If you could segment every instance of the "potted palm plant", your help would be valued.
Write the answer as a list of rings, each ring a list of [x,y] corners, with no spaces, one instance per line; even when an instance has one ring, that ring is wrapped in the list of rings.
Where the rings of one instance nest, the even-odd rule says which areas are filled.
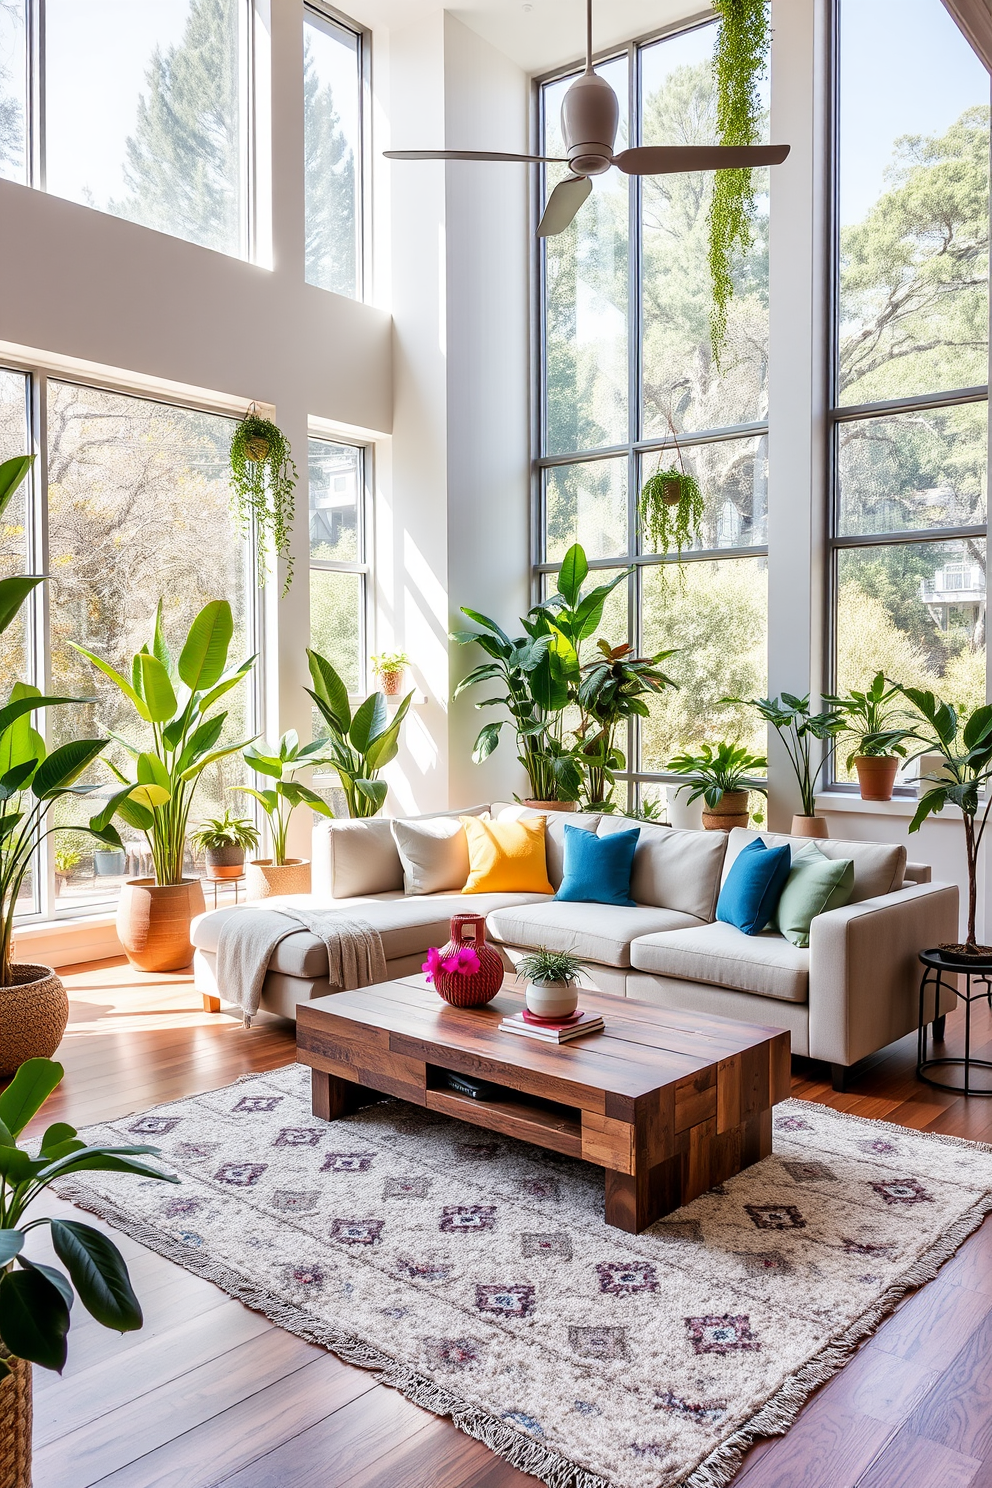
[[[4,1447],[4,1488],[31,1488],[32,1363],[60,1373],[66,1363],[70,1310],[76,1296],[98,1324],[120,1332],[140,1330],[144,1319],[123,1257],[108,1235],[78,1221],[40,1217],[23,1222],[28,1207],[52,1182],[83,1171],[108,1170],[177,1184],[180,1180],[140,1159],[159,1156],[159,1149],[148,1146],[106,1147],[86,1144],[71,1125],[58,1121],[46,1129],[36,1156],[16,1145],[16,1140],[62,1080],[64,1067],[46,1058],[32,1058],[21,1065],[0,1098],[0,1129],[4,1158],[0,1168],[0,1440]],[[24,1252],[31,1232],[47,1224],[55,1254],[66,1270],[39,1261],[30,1262]]]
[[[580,741],[581,758],[587,773],[587,797],[589,810],[611,810],[616,771],[625,769],[625,758],[617,743],[617,732],[632,716],[649,717],[645,695],[656,695],[677,684],[660,669],[660,664],[676,652],[663,651],[649,657],[638,657],[627,642],[612,648],[607,640],[597,641],[600,657],[582,666],[582,680],[577,691],[577,701],[583,713],[576,733]]]
[[[815,815],[815,797],[818,780],[830,757],[830,748],[826,750],[819,764],[814,767],[812,760],[813,739],[831,743],[843,724],[837,712],[828,709],[812,714],[809,695],[800,697],[782,692],[781,698],[750,699],[724,698],[722,702],[754,707],[765,721],[775,728],[790,760],[800,792],[802,811],[794,815],[791,829],[792,835],[825,838],[828,834],[827,821]]]
[[[251,860],[247,876],[247,898],[258,899],[273,895],[309,893],[311,884],[310,860],[287,857],[287,834],[292,813],[298,806],[307,805],[321,816],[330,818],[333,814],[328,804],[312,790],[292,778],[301,769],[328,762],[323,757],[325,746],[321,740],[301,747],[297,732],[292,729],[282,736],[274,750],[264,743],[261,749],[252,744],[244,752],[245,761],[253,771],[275,781],[273,786],[260,790],[250,787],[232,787],[238,792],[250,795],[257,800],[268,818],[272,849],[271,858]]]
[[[371,657],[374,673],[379,681],[381,690],[386,696],[393,697],[399,696],[402,692],[405,668],[410,664],[410,659],[404,651],[377,654]]]
[[[852,689],[844,695],[824,694],[824,701],[835,709],[841,722],[837,737],[853,738],[855,746],[846,760],[848,770],[853,765],[857,771],[861,798],[868,801],[887,801],[891,799],[899,761],[906,756],[905,741],[909,735],[908,730],[896,721],[903,711],[892,707],[893,700],[900,696],[900,688],[887,684],[883,671],[879,671],[864,691]]]
[[[182,969],[193,957],[188,928],[193,917],[206,909],[200,879],[185,876],[184,863],[189,814],[202,771],[217,761],[244,749],[250,741],[220,744],[228,713],[212,711],[219,699],[242,681],[254,664],[254,656],[228,671],[227,659],[234,628],[228,601],[212,601],[195,616],[177,661],[172,658],[163,633],[161,600],[157,610],[151,649],[145,645],[134,658],[130,682],[108,662],[80,646],[74,647],[122,691],[147,729],[140,743],[122,741],[134,760],[134,780],[111,763],[110,768],[123,788],[112,796],[95,822],[101,827],[109,827],[115,814],[145,836],[154,866],[154,877],[128,880],[122,888],[117,915],[117,931],[131,965],[154,972]]]
[[[375,816],[384,805],[388,789],[387,783],[378,778],[380,770],[396,756],[401,728],[413,697],[412,690],[403,698],[391,718],[384,695],[378,691],[370,694],[352,715],[347,689],[342,679],[327,659],[308,648],[307,653],[313,688],[306,689],[327,726],[327,737],[316,746],[324,756],[318,761],[312,758],[307,762],[330,765],[339,776],[351,819]]]
[[[767,794],[767,780],[750,772],[767,769],[767,758],[753,755],[743,745],[720,742],[713,746],[703,743],[697,755],[686,751],[669,761],[667,769],[685,778],[689,803],[701,798],[704,803],[702,817],[704,829],[729,831],[732,827],[747,827],[749,819],[749,792]]]
[[[250,818],[236,816],[227,809],[221,816],[207,819],[200,823],[190,840],[195,849],[204,852],[208,879],[221,881],[238,879],[244,874],[246,851],[257,849],[260,838],[259,830]]]

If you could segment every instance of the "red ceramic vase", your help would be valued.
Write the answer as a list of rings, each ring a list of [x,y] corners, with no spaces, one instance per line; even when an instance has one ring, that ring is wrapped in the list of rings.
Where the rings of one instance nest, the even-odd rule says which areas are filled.
[[[466,913],[453,916],[450,923],[450,941],[439,951],[443,960],[456,955],[459,949],[469,945],[475,950],[480,964],[478,972],[467,975],[439,971],[434,977],[434,986],[439,995],[451,1005],[464,1008],[479,1007],[491,1001],[501,988],[504,976],[504,964],[499,954],[486,943],[484,915]]]

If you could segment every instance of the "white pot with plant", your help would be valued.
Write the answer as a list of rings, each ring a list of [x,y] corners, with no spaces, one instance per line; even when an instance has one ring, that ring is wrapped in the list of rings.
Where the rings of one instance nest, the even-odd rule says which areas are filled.
[[[309,893],[311,885],[310,860],[287,857],[287,839],[290,820],[295,808],[305,804],[324,818],[334,816],[331,808],[317,793],[293,779],[294,774],[302,769],[325,763],[326,741],[316,741],[301,747],[296,731],[291,730],[282,736],[274,750],[264,742],[260,749],[253,744],[244,751],[244,759],[253,771],[274,781],[273,786],[260,790],[250,787],[232,787],[236,791],[250,795],[257,800],[268,818],[272,849],[272,857],[252,860],[248,866],[246,895],[249,900],[279,895]]]
[[[371,657],[372,666],[383,694],[390,697],[399,697],[403,691],[405,668],[410,665],[410,659],[404,651],[382,653]]]
[[[207,879],[219,881],[237,879],[243,876],[247,850],[257,851],[260,838],[259,830],[250,818],[236,816],[226,809],[222,816],[204,820],[195,831],[191,839],[194,849],[204,853]]]
[[[572,953],[555,951],[541,947],[526,955],[516,964],[517,975],[528,979],[525,995],[526,1008],[536,1017],[549,1019],[569,1017],[576,1010],[578,998],[578,980],[582,971],[582,961]]]

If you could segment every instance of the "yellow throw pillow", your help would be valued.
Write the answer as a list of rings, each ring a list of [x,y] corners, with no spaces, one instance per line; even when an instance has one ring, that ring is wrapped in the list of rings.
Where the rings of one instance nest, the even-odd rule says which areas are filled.
[[[486,817],[459,817],[465,830],[468,844],[470,872],[462,893],[523,892],[553,894],[554,890],[548,879],[545,846],[545,816],[538,816],[511,822],[494,822]]]

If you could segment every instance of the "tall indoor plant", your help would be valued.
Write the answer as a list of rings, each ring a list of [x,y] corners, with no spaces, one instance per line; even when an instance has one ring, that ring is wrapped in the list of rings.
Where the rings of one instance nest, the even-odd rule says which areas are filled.
[[[254,664],[254,656],[228,671],[227,659],[234,628],[230,603],[220,599],[207,604],[193,620],[177,661],[172,658],[162,629],[162,602],[158,604],[151,650],[146,644],[133,659],[131,682],[98,655],[78,645],[74,647],[117,686],[131,704],[147,731],[141,743],[120,740],[134,761],[134,780],[110,763],[123,788],[113,796],[95,822],[105,828],[116,815],[145,837],[154,862],[154,878],[129,880],[122,889],[117,914],[118,935],[132,965],[147,971],[178,970],[193,958],[188,927],[193,916],[205,909],[200,879],[184,876],[187,825],[194,796],[203,772],[212,763],[243,750],[250,741],[220,744],[228,713],[212,712],[218,700],[242,681]]]
[[[830,748],[826,750],[819,764],[813,764],[813,740],[831,743],[842,726],[842,720],[834,710],[826,709],[814,714],[811,710],[809,694],[800,697],[782,692],[781,698],[748,699],[724,698],[722,702],[754,707],[762,718],[776,729],[791,763],[799,789],[802,811],[793,816],[792,833],[799,836],[826,837],[828,833],[826,822],[815,815],[815,797],[818,780],[830,756]]]
[[[307,656],[313,687],[306,689],[327,726],[327,737],[314,746],[323,755],[319,762],[331,766],[338,774],[351,818],[372,818],[383,808],[388,790],[387,782],[378,778],[380,770],[396,756],[402,726],[414,694],[409,691],[391,716],[384,694],[377,690],[369,695],[353,714],[345,683],[330,662],[318,653],[308,649]]]
[[[613,648],[604,638],[596,642],[600,653],[597,659],[582,666],[582,680],[575,695],[583,714],[576,733],[580,743],[580,758],[586,772],[586,797],[590,810],[612,810],[616,771],[625,769],[626,761],[618,742],[618,732],[634,716],[649,717],[649,708],[644,698],[678,685],[660,669],[660,664],[676,653],[672,650],[659,652],[650,657],[638,657],[627,642]]]
[[[4,1488],[31,1488],[32,1363],[60,1373],[66,1363],[70,1310],[76,1296],[99,1325],[121,1332],[139,1330],[144,1320],[123,1257],[108,1235],[76,1220],[40,1217],[24,1222],[26,1211],[51,1183],[82,1171],[113,1171],[177,1184],[178,1178],[139,1159],[159,1156],[159,1149],[148,1146],[107,1147],[86,1144],[71,1125],[59,1121],[46,1128],[36,1157],[15,1142],[61,1081],[64,1067],[46,1058],[33,1058],[22,1064],[0,1097],[0,1437],[6,1461]],[[65,1271],[46,1262],[28,1260],[24,1250],[31,1232],[47,1224],[55,1254]]]
[[[277,560],[281,557],[286,563],[285,594],[293,581],[293,564],[290,543],[294,514],[294,494],[298,473],[288,440],[276,424],[258,414],[253,402],[234,431],[230,451],[230,477],[235,518],[246,536],[255,536],[257,549],[258,585],[262,587],[267,576],[266,553],[270,546]]]
[[[288,829],[293,810],[305,804],[324,818],[333,816],[330,806],[314,791],[292,778],[300,770],[325,763],[326,744],[320,740],[301,746],[297,732],[291,729],[281,737],[276,747],[250,745],[244,752],[244,759],[252,770],[275,783],[262,789],[238,786],[232,788],[257,800],[268,818],[272,850],[272,858],[251,860],[247,876],[247,897],[252,900],[276,894],[310,893],[310,860],[286,857]]]

